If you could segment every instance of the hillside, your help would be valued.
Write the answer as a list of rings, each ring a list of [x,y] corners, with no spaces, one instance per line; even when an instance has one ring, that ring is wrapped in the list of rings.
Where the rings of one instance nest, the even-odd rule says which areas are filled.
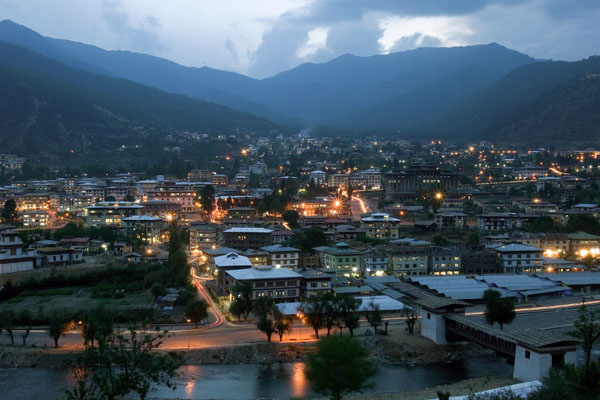
[[[278,127],[269,121],[213,104],[174,94],[170,94],[125,80],[99,75],[64,65],[17,46],[0,43],[0,146],[6,151],[32,155],[59,155],[71,150],[80,154],[110,152],[123,145],[160,147],[166,135],[182,130],[213,134],[257,131],[266,133]]]
[[[293,122],[300,120],[306,127],[321,124],[342,126],[349,114],[376,106],[398,98],[421,88],[427,88],[433,97],[450,98],[441,84],[440,90],[433,90],[437,82],[450,78],[469,68],[478,69],[484,82],[496,81],[514,68],[534,62],[532,58],[494,43],[485,45],[445,48],[423,48],[384,55],[365,57],[344,55],[322,64],[307,63],[262,80],[253,79],[240,74],[207,68],[192,68],[179,65],[170,61],[147,55],[123,51],[108,51],[81,43],[44,37],[25,27],[8,20],[0,22],[0,39],[28,47],[33,50],[78,67],[102,72],[164,90],[214,102],[277,121]]]

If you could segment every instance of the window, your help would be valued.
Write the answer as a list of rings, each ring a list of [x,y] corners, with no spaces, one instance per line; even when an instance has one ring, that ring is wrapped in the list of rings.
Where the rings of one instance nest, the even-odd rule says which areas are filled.
[[[427,315],[427,319],[431,319],[431,315],[428,311]]]
[[[527,350],[525,352],[525,357],[526,359],[530,359],[531,355],[531,352]]]

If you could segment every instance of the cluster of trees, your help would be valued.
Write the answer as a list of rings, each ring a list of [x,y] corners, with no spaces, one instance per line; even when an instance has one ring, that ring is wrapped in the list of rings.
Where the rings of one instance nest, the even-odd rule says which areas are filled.
[[[68,400],[82,400],[117,399],[134,393],[141,399],[145,399],[155,384],[174,388],[172,380],[176,375],[176,371],[181,364],[181,359],[174,353],[162,353],[156,352],[169,332],[153,329],[142,323],[138,323],[123,331],[115,329],[113,316],[110,310],[99,308],[90,311],[84,320],[80,331],[85,341],[85,351],[70,365],[74,385],[65,391]]]
[[[291,332],[293,325],[292,319],[282,314],[271,298],[262,298],[255,300],[251,300],[251,287],[247,284],[237,285],[233,292],[234,298],[229,309],[230,313],[240,321],[242,319],[247,320],[250,313],[252,312],[256,320],[257,328],[267,336],[269,343],[273,334],[277,333],[281,342],[285,333]]]
[[[502,298],[501,294],[498,290],[490,289],[484,292],[483,298],[485,303],[486,309],[484,313],[486,321],[490,324],[498,323],[502,330],[505,324],[510,324],[514,319],[516,315],[513,300],[509,298]]]
[[[59,345],[58,342],[60,337],[71,328],[74,324],[72,319],[60,310],[54,309],[47,315],[42,314],[34,316],[29,310],[25,309],[17,314],[11,310],[3,311],[0,315],[0,333],[5,330],[10,338],[11,344],[15,345],[15,334],[20,333],[21,335],[22,345],[25,346],[33,325],[39,323],[43,323],[47,325],[47,332],[49,336],[53,338],[56,349]]]
[[[311,252],[313,247],[324,246],[329,245],[329,241],[323,230],[320,228],[314,226],[307,229],[298,232],[297,231],[293,237],[286,241],[286,245],[298,248],[303,252]]]
[[[591,215],[574,215],[569,218],[566,224],[562,225],[556,222],[549,216],[541,216],[536,218],[532,223],[527,226],[527,230],[531,232],[536,232],[547,233],[552,232],[571,233],[581,231],[597,235],[600,235],[600,221]]]

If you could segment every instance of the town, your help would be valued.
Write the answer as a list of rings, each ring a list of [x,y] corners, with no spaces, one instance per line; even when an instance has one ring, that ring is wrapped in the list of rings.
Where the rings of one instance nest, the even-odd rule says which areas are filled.
[[[517,306],[518,318],[498,319],[499,324],[514,322],[511,337],[497,336],[511,348],[504,354],[515,363],[514,378],[534,382],[548,375],[550,365],[541,360],[524,366],[519,350],[564,357],[569,355],[563,328],[587,298],[593,299],[600,286],[600,273],[595,272],[600,254],[599,151],[501,147],[488,142],[454,145],[435,140],[420,143],[372,138],[345,140],[323,137],[317,139],[303,133],[290,137],[275,135],[235,141],[238,147],[193,166],[192,160],[181,160],[189,169],[154,175],[133,170],[93,176],[84,171],[32,169],[27,160],[11,153],[2,155],[2,224],[0,228],[0,271],[3,324],[14,344],[12,331],[24,330],[24,344],[32,325],[41,323],[60,307],[66,318],[84,319],[85,310],[107,303],[121,322],[140,315],[156,324],[176,324],[166,347],[189,348],[257,342],[276,333],[288,342],[314,340],[322,329],[354,329],[371,324],[375,332],[400,323],[412,327],[419,317],[421,335],[443,346],[453,333],[503,354],[480,335],[494,335],[494,328],[482,327],[486,292],[491,289]],[[235,334],[262,319],[248,303],[266,301],[277,309],[271,327],[260,327],[245,339]],[[317,323],[311,315],[319,301],[339,303],[339,322]],[[70,334],[60,341],[78,347],[77,323],[73,323]],[[530,332],[559,332],[541,346]],[[196,288],[205,306],[193,312]],[[554,318],[539,318],[550,309],[564,310]],[[35,317],[30,311],[41,298],[46,298]],[[32,334],[32,340],[44,342],[48,336]],[[465,309],[475,317],[464,319]]]

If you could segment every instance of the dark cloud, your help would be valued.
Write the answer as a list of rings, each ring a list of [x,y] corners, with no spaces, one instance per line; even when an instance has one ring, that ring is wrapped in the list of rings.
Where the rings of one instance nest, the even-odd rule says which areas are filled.
[[[167,44],[161,37],[159,33],[161,29],[160,21],[154,16],[147,16],[143,18],[141,22],[135,26],[132,24],[129,14],[122,9],[120,1],[114,0],[103,0],[102,5],[102,15],[104,20],[112,33],[118,36],[129,44],[130,49],[138,51],[151,52],[168,50]]]

